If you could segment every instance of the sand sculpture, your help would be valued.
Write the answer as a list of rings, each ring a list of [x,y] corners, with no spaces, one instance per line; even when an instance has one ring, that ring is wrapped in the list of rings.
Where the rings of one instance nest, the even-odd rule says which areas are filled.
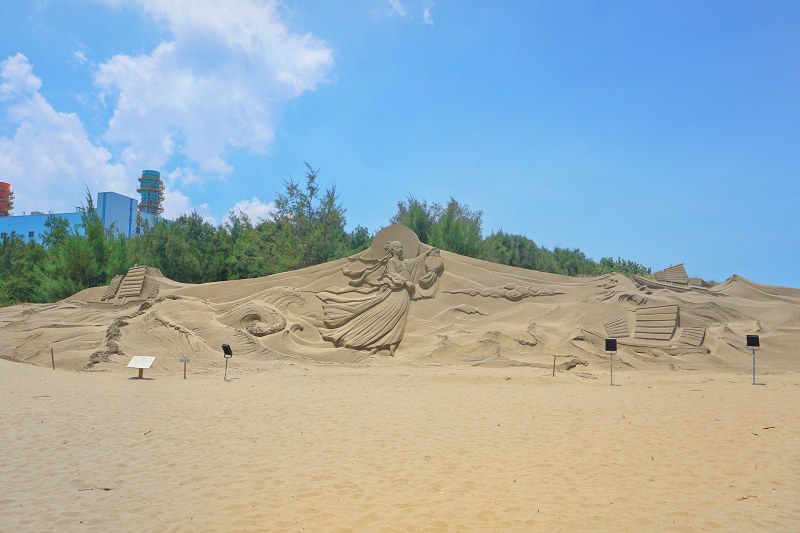
[[[137,266],[108,286],[86,290],[58,303],[41,305],[27,304],[0,309],[0,357],[49,365],[51,347],[63,367],[107,370],[124,367],[132,355],[155,355],[165,365],[184,353],[191,356],[194,369],[221,361],[220,345],[231,344],[240,365],[289,360],[355,365],[409,363],[427,365],[523,366],[552,369],[554,355],[559,369],[591,375],[593,366],[607,372],[603,338],[618,338],[620,364],[631,369],[662,365],[749,365],[751,356],[744,345],[745,334],[762,335],[761,361],[774,367],[797,364],[796,347],[800,342],[800,290],[758,284],[737,276],[715,286],[695,285],[676,268],[652,279],[609,275],[591,278],[573,278],[499,265],[435,249],[421,242],[409,228],[391,225],[377,234],[372,247],[350,258],[261,278],[193,285],[165,279],[157,269]]]
[[[691,278],[687,275],[683,262],[654,273],[652,279],[636,276],[632,278],[637,284],[641,290],[647,292],[651,289],[668,289],[676,292],[701,291],[706,289],[711,285],[699,278]]]
[[[393,356],[403,337],[411,299],[431,298],[435,296],[439,279],[444,269],[439,249],[431,248],[421,253],[418,239],[412,231],[402,226],[393,226],[379,233],[374,240],[378,244],[385,240],[383,257],[375,259],[375,246],[370,251],[370,258],[363,254],[357,258],[358,266],[342,270],[351,279],[349,288],[323,291],[316,295],[323,303],[324,327],[319,330],[323,339],[332,342],[335,346],[369,350],[373,355],[380,349],[388,349]],[[404,240],[417,255],[409,259],[404,258]]]
[[[125,303],[126,300],[143,300],[156,298],[159,292],[159,284],[154,278],[163,276],[159,270],[155,268],[143,266],[136,266],[130,268],[125,276],[118,275],[114,277],[101,298],[101,301],[108,301],[118,303]]]

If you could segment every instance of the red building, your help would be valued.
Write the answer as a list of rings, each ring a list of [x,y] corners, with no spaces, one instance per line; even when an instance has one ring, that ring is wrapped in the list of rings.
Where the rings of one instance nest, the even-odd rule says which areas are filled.
[[[13,208],[14,195],[11,189],[11,184],[4,182],[0,182],[0,216],[9,216],[10,212]]]

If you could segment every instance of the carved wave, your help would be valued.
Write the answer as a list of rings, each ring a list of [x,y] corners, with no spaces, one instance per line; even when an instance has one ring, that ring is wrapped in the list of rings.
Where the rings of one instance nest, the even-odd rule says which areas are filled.
[[[502,286],[481,288],[481,287],[450,290],[442,291],[451,294],[464,294],[475,297],[475,296],[495,298],[503,298],[507,300],[516,302],[526,298],[549,296],[556,296],[564,292],[547,289],[541,289],[529,286],[522,286],[511,283],[509,283]]]

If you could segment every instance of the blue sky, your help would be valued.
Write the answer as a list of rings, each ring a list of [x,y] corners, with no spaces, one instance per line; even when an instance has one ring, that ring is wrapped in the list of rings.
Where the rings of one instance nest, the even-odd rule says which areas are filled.
[[[690,274],[720,281],[735,273],[763,283],[800,286],[800,3],[794,1],[571,1],[323,0],[271,2],[256,0],[71,0],[0,3],[0,181],[11,182],[17,196],[15,212],[70,210],[81,203],[85,188],[135,195],[136,179],[144,168],[160,170],[167,186],[166,216],[196,210],[217,224],[234,208],[264,218],[286,178],[304,179],[304,160],[319,170],[322,187],[336,185],[350,228],[360,224],[374,231],[385,225],[407,194],[442,204],[452,197],[484,213],[484,233],[498,230],[527,235],[543,246],[578,247],[591,257],[620,256],[658,269],[684,261]]]

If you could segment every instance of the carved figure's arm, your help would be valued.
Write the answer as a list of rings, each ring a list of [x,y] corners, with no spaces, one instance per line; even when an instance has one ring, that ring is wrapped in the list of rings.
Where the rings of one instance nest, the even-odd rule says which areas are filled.
[[[390,260],[387,266],[386,273],[384,277],[384,281],[388,281],[389,286],[396,289],[404,286],[413,291],[415,288],[414,283],[405,276],[406,272],[398,269],[399,266],[403,266],[399,260]]]

